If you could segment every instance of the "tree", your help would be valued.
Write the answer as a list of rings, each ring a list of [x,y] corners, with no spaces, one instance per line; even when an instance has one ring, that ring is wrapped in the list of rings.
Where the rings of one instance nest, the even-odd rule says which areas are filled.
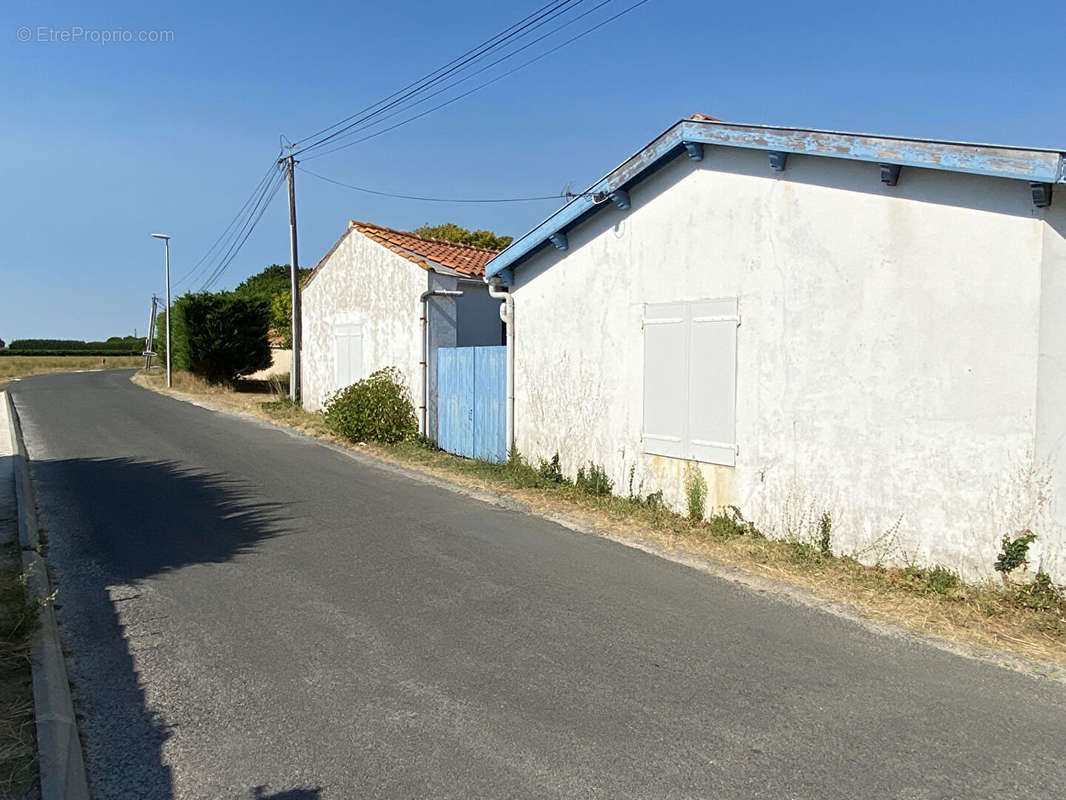
[[[272,264],[259,273],[248,278],[236,287],[234,294],[241,297],[262,299],[268,303],[270,314],[270,329],[284,338],[286,347],[291,347],[291,314],[290,269],[289,265]],[[311,269],[300,268],[298,278],[301,285],[311,273]]]
[[[4,349],[6,346],[6,344],[3,339],[0,339],[0,349]]]
[[[431,226],[427,223],[413,231],[416,236],[495,250],[501,250],[507,247],[514,239],[510,236],[498,236],[491,231],[485,230],[468,230],[454,223],[447,222],[439,225]]]
[[[268,340],[270,314],[267,300],[255,297],[241,297],[234,292],[186,294],[175,302],[171,310],[171,340],[172,362],[176,368],[188,370],[212,383],[231,383],[239,377],[269,367],[272,361]]]

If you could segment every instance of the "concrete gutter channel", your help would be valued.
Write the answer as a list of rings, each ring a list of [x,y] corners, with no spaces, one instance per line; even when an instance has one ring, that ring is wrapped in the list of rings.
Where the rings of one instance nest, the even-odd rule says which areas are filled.
[[[52,593],[45,559],[39,554],[39,528],[34,495],[29,469],[29,460],[13,400],[8,392],[0,392],[0,452],[4,452],[8,437],[13,458],[18,526],[23,570],[27,574],[31,600],[39,605],[39,628],[31,651],[32,676],[41,795],[42,800],[81,800],[89,798],[88,783],[58,629],[51,597]]]

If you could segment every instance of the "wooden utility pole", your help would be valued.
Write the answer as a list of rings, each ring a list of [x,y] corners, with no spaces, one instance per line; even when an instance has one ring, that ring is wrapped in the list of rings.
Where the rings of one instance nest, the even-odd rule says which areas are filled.
[[[299,273],[294,174],[296,162],[292,154],[284,158],[287,172],[290,225],[290,271],[292,351],[290,375],[290,398],[295,404],[301,405],[301,303],[299,289]]]

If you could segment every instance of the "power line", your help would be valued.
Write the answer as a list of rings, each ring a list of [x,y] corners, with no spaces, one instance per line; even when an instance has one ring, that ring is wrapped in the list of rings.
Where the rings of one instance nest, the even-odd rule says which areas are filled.
[[[364,108],[350,116],[293,143],[293,145],[299,145],[308,140],[318,136],[334,128],[345,124],[361,114],[366,112],[427,80],[443,70],[453,65],[517,27],[527,22],[554,4],[552,1],[508,28],[464,53],[446,64],[440,67],[381,100]]]
[[[344,139],[399,115],[424,103],[431,99],[444,93],[510,59],[595,12],[613,0],[602,0],[598,4],[538,37],[457,80],[451,82],[428,94],[422,96],[386,115],[380,117],[380,113],[388,109],[381,109],[362,123],[353,123],[341,139]],[[312,158],[341,149],[339,145],[321,153],[307,157]]]
[[[468,96],[544,58],[574,42],[587,36],[624,15],[649,2],[649,0],[639,0],[637,2],[525,62],[439,104],[373,133],[308,156],[308,160],[326,155],[369,140],[421,118]]]
[[[483,198],[479,199],[465,198],[451,198],[429,197],[385,192],[342,182],[311,171],[301,166],[300,171],[321,180],[338,186],[369,194],[392,198],[429,202],[456,203],[471,203],[484,204],[526,202],[553,200],[557,201],[567,199],[564,195],[533,196],[512,198]]]
[[[290,155],[316,150],[308,158],[323,156],[387,133],[458,101],[552,54],[649,2],[641,0],[524,62],[445,101],[369,134],[350,140],[350,136],[366,131],[447,91],[531,47],[599,9],[613,0],[603,0],[592,8],[457,80],[458,76],[493,52],[510,42],[514,43],[575,8],[586,0],[553,0],[472,49],[385,98],[289,146]],[[178,283],[190,283],[199,275],[206,275],[202,290],[207,290],[218,281],[243,247],[283,183],[284,179],[277,162],[272,164],[238,212],[208,250]],[[376,195],[429,202],[482,203],[525,202],[568,199],[574,195],[535,196],[519,198],[437,198],[384,192],[341,182],[300,168],[314,177],[354,190]],[[318,149],[331,142],[335,145],[323,151]],[[311,143],[299,149],[300,144],[312,139]],[[426,94],[436,84],[436,91]],[[390,109],[395,109],[391,114],[383,115]]]
[[[229,248],[219,261],[202,286],[201,291],[208,291],[221,277],[240,251],[244,244],[248,239],[284,182],[284,175],[276,165],[273,179],[269,181],[260,193],[253,208]]]
[[[290,153],[296,152],[298,145],[340,126],[360,125],[371,117],[399,104],[452,74],[462,70],[493,50],[516,38],[521,38],[583,0],[553,0],[532,13],[441,67],[384,99],[351,116],[289,146]],[[179,284],[190,284],[204,275],[204,289],[214,284],[238,253],[279,188],[271,178],[277,165],[272,164],[239,211],[207,251],[180,280]],[[302,149],[308,149],[345,132],[345,127],[341,128]],[[369,116],[364,113],[374,110]]]
[[[243,234],[231,244],[230,248],[203,285],[200,291],[208,291],[221,277],[229,266],[239,253],[262,217],[284,182],[284,177],[279,169],[274,179],[265,188],[245,225],[243,229]]]
[[[193,283],[198,273],[208,274],[203,270],[207,261],[219,248],[223,241],[233,232],[240,227],[238,223],[247,212],[269,181],[277,166],[272,163],[241,208],[211,246],[195,264],[175,282],[175,286],[183,286]]]
[[[296,155],[320,146],[388,109],[423,91],[427,88],[471,64],[516,36],[520,38],[530,31],[544,24],[552,18],[565,12],[576,1],[572,0],[554,0],[503,31],[404,88],[313,135],[299,140],[298,144],[320,135],[333,128],[339,128],[326,136],[296,150],[291,154]],[[575,0],[580,3],[585,1]]]

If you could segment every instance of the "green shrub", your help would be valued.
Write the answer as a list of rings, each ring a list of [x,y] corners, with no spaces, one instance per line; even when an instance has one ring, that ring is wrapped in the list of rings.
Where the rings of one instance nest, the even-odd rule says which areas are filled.
[[[946,596],[954,594],[963,584],[959,574],[945,567],[938,565],[931,568],[924,568],[913,566],[908,566],[902,570],[902,574],[907,580],[910,587],[924,593],[932,593]]]
[[[210,383],[232,383],[237,377],[270,367],[272,360],[268,341],[269,309],[266,300],[241,297],[231,292],[213,293],[184,294],[171,308],[171,357],[174,368],[187,370],[202,377]],[[165,322],[157,333],[157,342],[165,342]]]
[[[1018,589],[1016,594],[1018,602],[1028,608],[1040,611],[1046,611],[1057,610],[1061,613],[1066,613],[1066,598],[1058,588],[1053,585],[1050,576],[1045,572],[1037,572],[1033,582]]]
[[[744,519],[739,509],[735,506],[730,506],[724,511],[712,515],[708,522],[710,533],[713,538],[726,540],[743,536],[748,536],[752,538],[765,538],[753,523]]]
[[[557,452],[550,461],[541,460],[538,467],[539,477],[548,483],[559,484],[564,484],[569,482],[561,469],[560,458]]]
[[[352,442],[370,441],[387,444],[414,440],[418,434],[417,418],[406,387],[397,369],[391,367],[376,371],[368,377],[332,395],[327,401],[325,408],[325,420],[330,429]]]
[[[664,496],[662,490],[660,490],[649,494],[643,501],[643,504],[650,509],[657,510],[665,508]]]
[[[440,449],[435,439],[428,435],[419,433],[414,440],[415,443],[419,448],[430,451],[439,451]]]
[[[705,514],[705,505],[708,489],[706,481],[699,467],[689,467],[686,476],[686,492],[688,512],[688,517],[691,522],[698,523],[703,521]]]
[[[588,465],[579,468],[575,484],[577,488],[592,496],[605,496],[610,495],[613,489],[613,483],[602,466],[597,465],[590,461]]]
[[[1022,535],[1012,540],[1009,535],[1005,535],[1002,540],[1002,549],[997,558],[994,568],[1001,573],[1007,574],[1027,564],[1027,559],[1029,547],[1036,537],[1031,531],[1025,530]]]

